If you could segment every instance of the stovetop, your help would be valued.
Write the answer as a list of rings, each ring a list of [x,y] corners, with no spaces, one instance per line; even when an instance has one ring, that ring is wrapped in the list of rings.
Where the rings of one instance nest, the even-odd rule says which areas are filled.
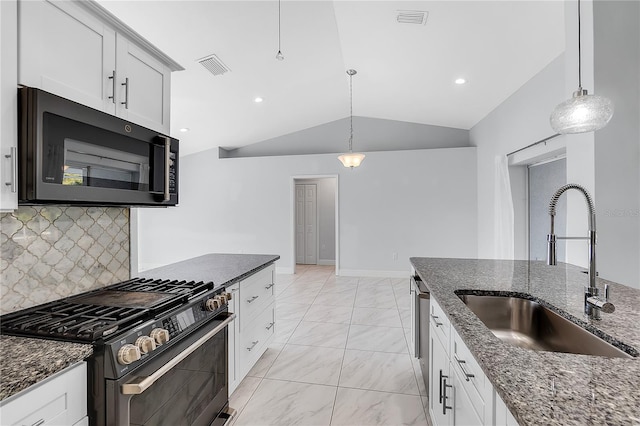
[[[0,330],[6,334],[49,338],[62,340],[93,343],[133,328],[142,323],[177,309],[213,289],[214,283],[188,281],[135,278],[127,281],[89,292],[1,316]]]

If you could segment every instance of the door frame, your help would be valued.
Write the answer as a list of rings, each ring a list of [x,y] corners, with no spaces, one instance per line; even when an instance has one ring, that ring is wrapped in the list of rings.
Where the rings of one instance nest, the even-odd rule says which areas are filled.
[[[335,267],[335,274],[339,275],[340,266],[339,237],[339,174],[325,174],[323,175],[299,175],[291,176],[290,181],[290,252],[291,263],[288,269],[295,274],[296,268],[296,253],[295,249],[296,227],[296,217],[295,219],[296,205],[295,200],[296,180],[313,180],[329,178],[335,178]]]

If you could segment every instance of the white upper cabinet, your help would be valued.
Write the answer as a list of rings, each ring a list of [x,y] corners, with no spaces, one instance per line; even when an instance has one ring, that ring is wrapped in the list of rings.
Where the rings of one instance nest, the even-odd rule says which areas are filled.
[[[170,72],[184,69],[145,40],[96,3],[92,1],[75,2],[65,1],[29,0],[19,2],[19,84],[39,88],[102,111],[116,115],[126,120],[166,134],[170,132],[169,114],[170,110]]]
[[[15,0],[2,0],[0,4],[0,211],[12,211],[18,207],[17,186],[17,175],[18,171],[17,154],[17,61],[17,5]]]
[[[19,5],[19,84],[36,87],[102,111],[115,113],[115,104],[113,99],[108,98],[113,95],[113,84],[109,78],[115,70],[116,60],[116,36],[115,31],[73,3],[67,2],[32,1],[21,1]]]
[[[161,129],[169,129],[170,69],[123,36],[118,34],[116,39],[117,63],[118,97],[117,110],[117,115],[122,118],[152,129],[157,129],[159,124]]]

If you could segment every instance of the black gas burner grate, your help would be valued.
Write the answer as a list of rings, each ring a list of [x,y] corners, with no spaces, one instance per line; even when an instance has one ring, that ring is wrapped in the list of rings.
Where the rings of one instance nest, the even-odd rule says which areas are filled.
[[[72,341],[94,342],[128,330],[143,322],[175,309],[213,288],[213,283],[145,279],[137,278],[100,289],[4,315],[0,319],[0,328],[3,333],[26,336],[41,337]]]

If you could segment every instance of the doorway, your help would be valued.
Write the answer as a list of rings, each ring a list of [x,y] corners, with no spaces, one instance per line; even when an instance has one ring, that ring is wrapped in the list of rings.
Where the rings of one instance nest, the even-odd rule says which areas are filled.
[[[299,265],[335,266],[338,271],[338,194],[337,175],[322,176],[301,176],[292,178],[292,270],[300,269]]]
[[[549,203],[556,190],[567,183],[566,172],[566,157],[534,164],[528,165],[529,223],[529,260],[545,260],[547,255],[547,244],[546,237],[549,232],[550,220],[548,209]],[[566,235],[566,219],[567,211],[566,196],[559,199],[556,207],[555,228],[557,235]],[[564,240],[558,240],[557,249],[557,259],[562,262],[566,262],[566,249]]]

